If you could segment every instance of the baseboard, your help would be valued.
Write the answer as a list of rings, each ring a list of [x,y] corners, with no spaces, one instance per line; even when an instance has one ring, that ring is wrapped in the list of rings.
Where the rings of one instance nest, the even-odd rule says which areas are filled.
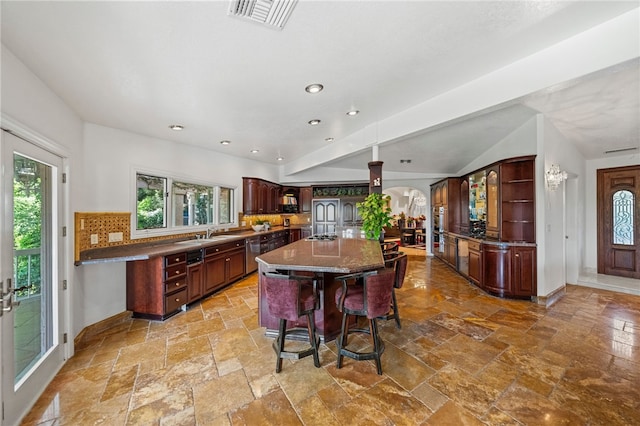
[[[566,292],[566,285],[563,285],[547,295],[543,296],[538,296],[534,298],[536,303],[544,306],[548,308],[554,304],[563,297],[565,296]]]
[[[132,311],[125,311],[90,325],[81,330],[78,334],[74,339],[74,345],[77,346],[85,339],[90,338],[101,332],[121,323],[130,319],[132,315]]]

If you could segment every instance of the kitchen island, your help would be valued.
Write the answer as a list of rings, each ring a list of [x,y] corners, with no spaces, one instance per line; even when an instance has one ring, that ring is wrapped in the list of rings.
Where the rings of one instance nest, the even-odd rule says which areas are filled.
[[[266,334],[273,337],[277,336],[278,319],[272,316],[269,311],[262,283],[263,273],[277,271],[282,273],[315,274],[319,281],[318,286],[320,301],[320,307],[315,313],[315,321],[318,334],[323,342],[331,341],[339,335],[342,316],[335,304],[335,294],[341,283],[334,278],[340,275],[378,269],[384,267],[384,261],[379,241],[352,238],[314,239],[313,237],[300,240],[262,255],[256,258],[259,265],[259,325],[267,328]],[[306,327],[306,319],[301,317],[298,322],[291,324],[291,327]]]

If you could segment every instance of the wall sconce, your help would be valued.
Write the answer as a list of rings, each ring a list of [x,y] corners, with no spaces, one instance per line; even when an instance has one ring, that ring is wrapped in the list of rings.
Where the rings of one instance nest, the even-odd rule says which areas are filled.
[[[561,171],[559,165],[553,163],[550,168],[546,173],[546,179],[549,190],[556,190],[560,185],[563,181],[567,179],[567,174],[565,171]]]

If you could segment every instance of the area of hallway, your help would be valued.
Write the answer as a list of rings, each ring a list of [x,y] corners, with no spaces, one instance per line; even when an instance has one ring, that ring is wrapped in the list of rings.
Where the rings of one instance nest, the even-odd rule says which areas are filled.
[[[640,425],[640,296],[569,285],[565,296],[549,309],[526,301],[503,300],[485,294],[442,263],[417,251],[411,257],[404,287],[397,292],[403,328],[397,329],[392,320],[382,324],[381,333],[386,343],[382,376],[376,374],[374,362],[346,359],[342,368],[337,370],[334,341],[321,345],[321,368],[314,368],[312,358],[285,362],[281,373],[275,374],[275,355],[258,322],[257,278],[254,274],[164,322],[128,319],[96,335],[87,336],[26,417],[23,424],[70,425],[102,424],[117,425],[222,425],[240,424],[317,425],[499,425]]]

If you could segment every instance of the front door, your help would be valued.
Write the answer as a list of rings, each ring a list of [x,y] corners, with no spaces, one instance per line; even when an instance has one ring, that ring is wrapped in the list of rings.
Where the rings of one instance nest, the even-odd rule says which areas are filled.
[[[640,210],[639,206],[640,190],[640,166],[625,167],[606,169],[598,169],[597,174],[598,200],[598,273],[603,274],[634,278],[640,278]]]
[[[2,425],[15,425],[24,416],[63,363],[62,306],[60,271],[64,256],[60,235],[62,215],[60,186],[62,170],[60,158],[34,145],[3,131],[0,158],[3,173],[0,177],[2,192],[0,202],[3,218],[0,224],[0,280],[2,284],[2,309],[0,320],[2,333],[0,347],[2,366]]]

